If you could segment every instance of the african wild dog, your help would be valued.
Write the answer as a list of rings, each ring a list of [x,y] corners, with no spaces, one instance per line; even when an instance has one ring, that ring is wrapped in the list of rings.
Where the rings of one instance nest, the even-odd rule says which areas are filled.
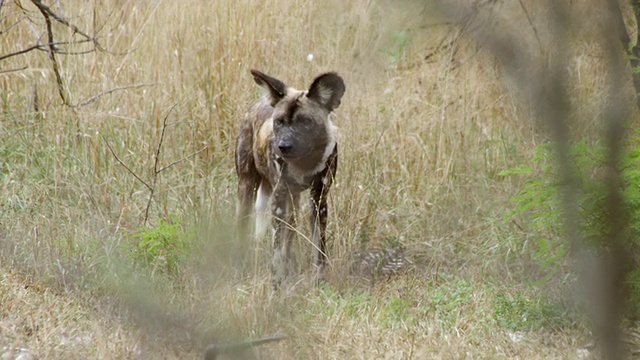
[[[265,96],[256,101],[249,109],[241,126],[237,140],[235,161],[238,178],[238,199],[237,214],[242,236],[246,236],[248,220],[255,205],[255,238],[260,238],[266,227],[267,219],[265,215],[270,203],[272,216],[273,238],[273,255],[271,267],[275,285],[280,284],[290,274],[290,246],[295,233],[295,213],[299,208],[300,193],[309,189],[311,199],[310,206],[311,238],[315,247],[314,261],[321,278],[326,261],[325,233],[327,218],[327,195],[337,168],[337,129],[331,121],[332,111],[339,106],[345,87],[342,78],[335,73],[327,73],[316,77],[308,91],[300,91],[289,87],[282,82],[255,70],[250,70],[255,82],[266,90]]]

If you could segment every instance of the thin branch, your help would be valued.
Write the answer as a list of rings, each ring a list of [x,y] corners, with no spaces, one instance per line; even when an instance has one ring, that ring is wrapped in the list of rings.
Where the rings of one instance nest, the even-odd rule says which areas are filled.
[[[0,61],[4,60],[4,59],[23,54],[40,48],[43,47],[49,46],[49,44],[42,45],[38,44],[37,44],[21,50],[17,51],[16,52],[4,55],[0,55]]]
[[[166,170],[173,166],[182,162],[189,158],[194,156],[209,148],[207,146],[197,151],[171,163],[163,167],[159,167],[159,159],[166,132],[166,130],[170,124],[168,122],[168,118],[170,114],[177,105],[177,103],[172,106],[164,117],[160,137],[156,149],[154,161],[154,165],[151,184],[147,183],[139,176],[118,157],[106,138],[102,134],[101,136],[111,153],[118,162],[121,165],[150,191],[145,209],[143,225],[146,225],[148,221],[151,206],[154,196],[157,182],[159,175],[162,171]]]
[[[48,7],[44,6],[39,0],[31,0],[38,8],[42,14],[45,19],[47,30],[49,46],[49,57],[50,57],[58,86],[58,90],[59,94],[65,105],[70,105],[70,101],[66,92],[65,89],[61,74],[60,73],[59,65],[55,56],[56,47],[53,33],[51,19],[50,20],[51,11]]]
[[[0,35],[7,33],[10,30],[14,27],[16,26],[26,19],[27,18],[26,16],[22,18],[9,25],[5,28],[1,30],[0,31]],[[3,21],[5,17],[0,17],[0,22],[2,22]]]
[[[527,10],[522,1],[523,0],[519,0],[520,5],[533,31],[539,45],[542,51],[542,44],[538,34],[537,28],[535,26]]]
[[[75,25],[70,23],[66,20],[58,15],[50,8],[42,3],[40,0],[31,0],[34,5],[44,14],[51,17],[58,22],[72,29],[76,33],[81,35],[87,39],[95,43],[99,49],[99,45],[97,42],[96,38],[88,35],[81,30]]]
[[[27,66],[22,66],[24,67],[19,68],[3,70],[0,70],[0,74],[12,72],[21,71],[27,69]]]
[[[152,190],[152,187],[146,182],[142,179],[124,163],[116,154],[105,137],[101,134],[102,140],[106,143],[108,148],[117,161],[130,173],[139,181],[146,187],[150,190]]]
[[[55,52],[56,54],[67,55],[84,55],[95,52],[95,49],[86,50],[82,51],[65,51],[58,48],[56,48]],[[44,50],[39,48],[39,49],[36,50]],[[49,52],[48,48],[46,51]]]
[[[159,158],[161,149],[164,139],[165,132],[168,125],[167,120],[169,115],[177,105],[176,102],[169,110],[165,116],[163,120],[160,138],[157,145],[155,157],[154,162],[154,172],[148,200],[147,205],[145,209],[145,215],[143,224],[146,225],[147,223],[150,209],[153,198],[158,177],[160,171],[158,170]]]
[[[60,16],[40,0],[31,0],[45,19],[48,40],[48,44],[41,44],[38,35],[38,44],[13,53],[0,56],[0,60],[19,55],[35,50],[46,50],[50,58],[58,87],[58,91],[64,105],[71,107],[75,107],[71,102],[69,93],[66,88],[61,73],[60,66],[56,58],[56,54],[71,55],[83,55],[98,50],[103,51],[96,37],[89,35],[76,26]],[[74,34],[79,34],[85,39],[76,41],[62,42],[56,42],[53,30],[52,21],[55,21],[71,29]],[[58,45],[69,44],[81,44],[87,42],[93,43],[93,47],[91,50],[79,51],[65,51],[60,49]]]
[[[156,151],[156,153],[154,161],[154,170],[155,174],[159,173],[158,169],[159,157],[161,149],[162,144],[164,140],[164,136],[166,131],[167,125],[168,127],[167,120],[169,115],[177,105],[177,103],[175,103],[169,110],[165,116],[163,120],[163,124],[160,137]]]
[[[152,84],[140,83],[142,84],[127,85],[123,86],[119,86],[102,92],[88,98],[76,105],[71,106],[75,108],[85,106],[92,103],[96,101],[101,97],[112,93],[118,91],[129,89],[158,85],[160,83],[150,83]]]
[[[167,169],[184,161],[191,157],[192,157],[208,149],[208,146],[205,146],[205,147],[184,157],[165,166],[159,169],[158,172],[159,173]]]
[[[95,49],[85,51],[77,52],[71,52],[60,50],[59,46],[61,45],[80,44],[89,41],[85,40],[79,41],[58,41],[50,43],[41,44],[41,43],[33,45],[21,50],[11,53],[3,55],[0,55],[0,61],[12,57],[24,54],[31,51],[36,50],[40,50],[65,55],[81,55],[89,53],[94,51]]]

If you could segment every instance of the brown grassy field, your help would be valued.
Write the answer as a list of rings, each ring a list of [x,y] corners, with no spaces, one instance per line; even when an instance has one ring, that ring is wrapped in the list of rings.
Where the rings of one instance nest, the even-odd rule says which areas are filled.
[[[541,282],[545,272],[535,259],[536,234],[528,230],[525,221],[502,221],[525,178],[500,176],[501,171],[530,162],[533,147],[545,141],[545,134],[518,105],[512,88],[503,82],[493,58],[438,16],[435,8],[415,3],[336,1],[267,0],[259,6],[249,0],[199,1],[67,0],[51,6],[88,34],[97,33],[104,51],[57,57],[69,106],[63,105],[47,52],[35,51],[0,61],[0,271],[0,355],[13,360],[24,352],[38,359],[170,359],[199,358],[208,343],[281,334],[288,338],[262,349],[268,359],[513,359],[582,358],[591,339],[586,320],[573,303],[574,275],[564,270],[548,282]],[[306,275],[310,246],[302,236],[296,250],[301,276],[291,286],[272,292],[268,272],[269,243],[236,243],[232,235],[235,205],[234,140],[244,110],[261,93],[248,72],[253,67],[302,89],[321,71],[339,71],[348,87],[335,121],[341,131],[339,171],[330,198],[330,266],[327,284],[315,288]],[[570,91],[580,110],[571,128],[577,136],[595,136],[603,89],[601,52],[587,31],[576,31]],[[29,1],[4,1],[1,11],[0,55],[18,51],[46,38],[43,17]],[[544,8],[525,0],[533,24],[529,25],[520,6],[505,4],[502,10],[521,31],[531,32],[531,47],[539,46],[532,29],[544,34]],[[390,275],[358,265],[362,253],[399,251],[406,265]],[[587,2],[571,7],[578,16],[597,16],[595,5]],[[53,26],[61,42],[80,38],[62,25]],[[139,243],[171,241],[154,250]],[[64,47],[77,52],[91,48],[86,43]],[[150,190],[137,176],[155,189],[150,203]],[[116,88],[85,105],[93,96]]]

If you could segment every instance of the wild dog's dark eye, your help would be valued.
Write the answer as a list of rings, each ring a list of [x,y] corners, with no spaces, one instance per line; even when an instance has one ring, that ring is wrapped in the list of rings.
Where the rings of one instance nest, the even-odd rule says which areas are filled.
[[[274,123],[280,125],[282,125],[284,122],[284,118],[282,117],[278,117],[274,119]]]
[[[298,117],[297,117],[296,121],[305,124],[310,124],[312,122],[312,118],[310,117],[304,116],[300,116]]]

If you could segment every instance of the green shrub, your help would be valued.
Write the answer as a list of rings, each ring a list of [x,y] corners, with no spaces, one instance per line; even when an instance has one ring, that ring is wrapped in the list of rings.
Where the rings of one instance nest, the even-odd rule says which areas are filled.
[[[182,220],[177,217],[173,217],[168,220],[159,219],[156,227],[147,226],[145,227],[140,227],[129,236],[133,243],[132,254],[135,260],[140,264],[151,267],[154,270],[158,269],[164,271],[168,274],[177,274],[180,265],[188,254],[190,241],[193,237],[193,231],[184,228]]]
[[[501,175],[527,174],[531,176],[522,189],[512,200],[516,208],[506,216],[506,220],[511,220],[518,216],[524,216],[530,220],[531,229],[538,237],[533,250],[533,256],[539,260],[542,268],[547,273],[544,282],[555,274],[569,253],[569,243],[564,239],[565,231],[561,206],[560,195],[564,186],[559,175],[552,144],[545,144],[534,148],[533,166],[522,166],[504,171]],[[599,255],[608,250],[608,245],[604,240],[612,229],[609,220],[604,176],[606,176],[605,157],[607,149],[602,141],[590,145],[583,141],[571,146],[570,157],[576,182],[575,187],[576,201],[581,239],[587,250]],[[640,261],[640,165],[640,131],[625,141],[619,162],[620,176],[620,193],[623,200],[624,214],[628,224],[622,240],[629,256],[630,261],[627,273],[625,290],[630,297],[629,304],[636,304],[640,298],[640,269],[631,265]],[[634,317],[639,309],[631,308],[631,313]]]

